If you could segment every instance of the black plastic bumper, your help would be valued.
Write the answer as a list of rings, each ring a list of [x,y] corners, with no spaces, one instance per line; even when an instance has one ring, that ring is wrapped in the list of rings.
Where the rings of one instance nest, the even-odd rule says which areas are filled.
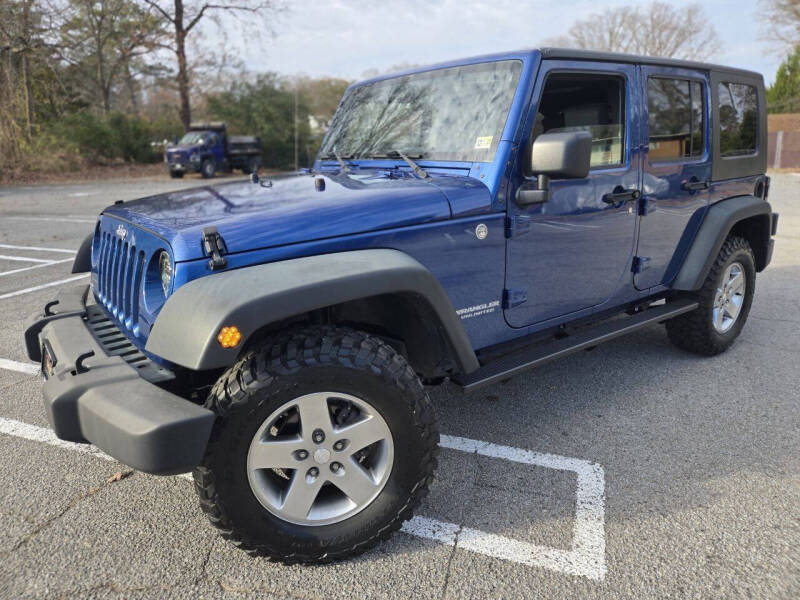
[[[167,475],[189,471],[202,460],[214,420],[214,413],[165,390],[144,378],[142,374],[158,375],[162,370],[130,345],[126,350],[124,336],[97,307],[86,307],[87,285],[60,295],[58,300],[47,304],[44,313],[30,318],[26,328],[25,337],[29,358],[42,361],[42,348],[46,348],[49,375],[43,386],[44,403],[48,419],[58,437],[67,441],[90,442],[122,462],[144,472]]]
[[[201,168],[201,162],[193,163],[189,161],[184,162],[167,162],[169,171],[180,172],[185,173],[200,172]]]

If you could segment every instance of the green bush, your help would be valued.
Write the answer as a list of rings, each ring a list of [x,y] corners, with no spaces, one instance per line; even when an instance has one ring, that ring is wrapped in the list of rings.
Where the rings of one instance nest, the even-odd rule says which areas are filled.
[[[284,169],[293,167],[294,157],[294,133],[295,101],[294,90],[276,74],[260,74],[252,81],[242,80],[232,83],[227,90],[207,96],[208,115],[211,119],[225,121],[231,134],[259,135],[263,145],[263,165],[268,168]],[[299,165],[309,165],[317,148],[310,149],[315,141],[311,139],[308,122],[309,110],[304,99],[299,97],[297,106]]]
[[[163,139],[163,134],[155,129],[165,129],[163,123],[156,127],[148,121],[118,113],[113,113],[105,117],[98,116],[85,110],[66,116],[50,126],[49,132],[66,144],[76,146],[80,154],[90,161],[94,163],[117,159],[129,162],[151,163],[159,161],[162,157],[160,151],[151,147],[151,142]]]

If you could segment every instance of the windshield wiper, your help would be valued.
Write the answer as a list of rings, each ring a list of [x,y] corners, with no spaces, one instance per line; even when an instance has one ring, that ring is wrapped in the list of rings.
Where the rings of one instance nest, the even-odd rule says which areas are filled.
[[[385,154],[388,156],[398,156],[404,160],[411,168],[416,175],[421,179],[425,179],[429,177],[428,173],[408,156],[398,150],[393,150]]]
[[[335,151],[337,150],[332,150],[324,155],[323,158],[331,158],[331,157],[335,158],[341,167],[341,171],[345,173],[349,173],[350,169],[341,156]]]

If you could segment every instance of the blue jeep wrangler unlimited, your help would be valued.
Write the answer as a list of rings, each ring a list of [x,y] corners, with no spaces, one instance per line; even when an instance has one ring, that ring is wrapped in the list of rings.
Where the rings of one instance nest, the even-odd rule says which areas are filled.
[[[76,257],[75,272],[90,271],[93,302],[87,303],[88,286],[59,296],[30,321],[25,337],[29,356],[43,364],[45,408],[55,432],[61,439],[92,443],[136,469],[160,475],[192,471],[201,506],[223,535],[251,553],[290,563],[334,560],[363,551],[401,526],[425,495],[436,464],[438,433],[425,385],[450,380],[468,392],[654,323],[666,323],[667,336],[679,347],[705,356],[723,352],[737,338],[749,313],[757,274],[770,263],[777,218],[767,201],[765,97],[761,75],[726,67],[623,55],[546,48],[469,59],[372,79],[348,88],[311,171],[182,191],[109,206]]]

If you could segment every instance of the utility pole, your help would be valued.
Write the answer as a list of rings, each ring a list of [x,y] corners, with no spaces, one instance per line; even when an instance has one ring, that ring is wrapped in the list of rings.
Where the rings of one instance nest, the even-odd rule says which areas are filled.
[[[295,80],[294,93],[294,168],[296,172],[299,168],[298,159],[298,92],[297,83]]]

